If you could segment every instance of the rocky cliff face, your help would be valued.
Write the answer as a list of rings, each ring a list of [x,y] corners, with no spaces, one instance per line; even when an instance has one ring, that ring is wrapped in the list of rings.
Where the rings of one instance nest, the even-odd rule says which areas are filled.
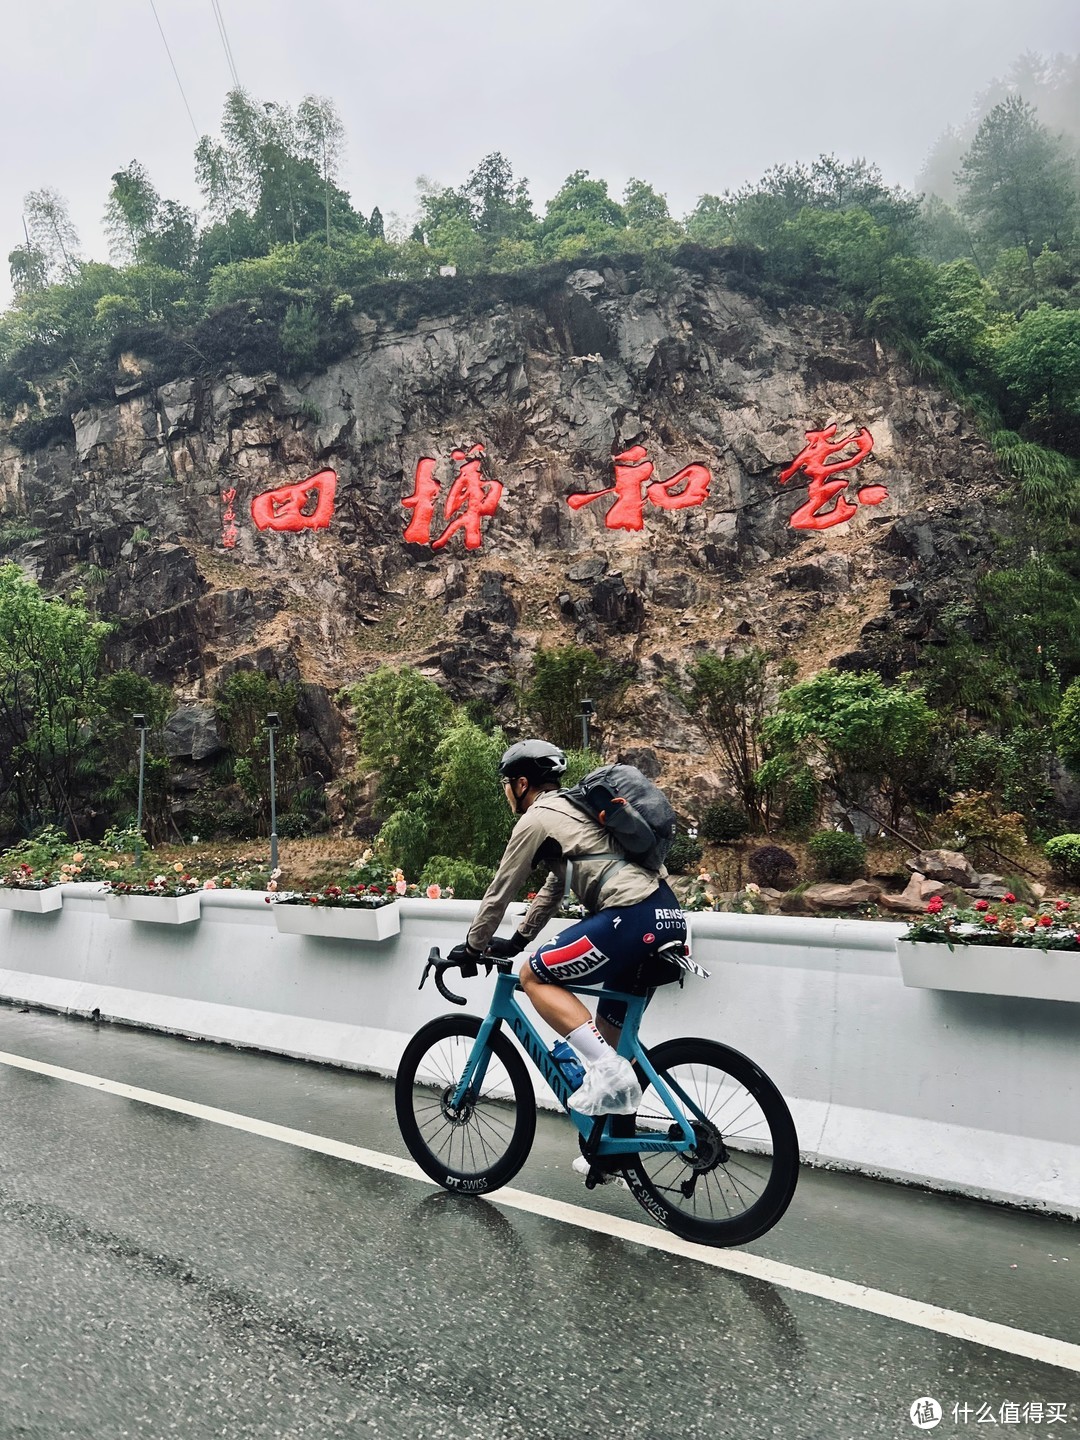
[[[999,485],[989,454],[964,416],[874,341],[855,337],[839,315],[803,308],[772,309],[718,270],[674,269],[658,290],[631,266],[560,275],[526,301],[449,282],[406,316],[392,306],[353,315],[355,347],[327,370],[292,382],[267,374],[180,379],[154,388],[132,354],[112,402],[73,415],[73,439],[31,454],[0,444],[0,510],[41,532],[13,555],[51,591],[84,586],[101,613],[120,618],[113,658],[175,685],[186,703],[208,698],[219,676],[253,664],[304,682],[310,743],[332,769],[340,761],[341,729],[328,695],[385,660],[414,662],[460,696],[504,702],[537,647],[575,640],[639,663],[635,702],[614,745],[652,747],[700,800],[716,789],[700,740],[663,694],[661,676],[691,649],[757,642],[809,674],[828,664],[898,673],[931,630],[934,613],[990,558],[988,511]],[[866,427],[874,450],[850,476],[849,501],[861,486],[885,486],[889,497],[822,531],[791,529],[790,516],[807,498],[805,472],[781,485],[777,477],[805,445],[804,433],[837,423],[839,437]],[[451,452],[483,444],[483,474],[505,488],[475,550],[460,531],[441,550],[403,540],[418,460],[434,459],[440,507],[463,464]],[[696,463],[712,472],[705,502],[679,510],[644,501],[641,530],[609,529],[611,497],[570,508],[567,496],[613,485],[612,455],[642,446],[659,483]],[[257,529],[250,516],[253,497],[331,467],[339,477],[330,527],[293,533]],[[192,725],[190,754],[209,741]],[[446,523],[437,507],[432,539]]]

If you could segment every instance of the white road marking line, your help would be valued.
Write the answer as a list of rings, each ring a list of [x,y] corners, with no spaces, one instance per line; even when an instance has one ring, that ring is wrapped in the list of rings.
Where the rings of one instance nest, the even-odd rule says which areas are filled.
[[[493,1203],[663,1252],[757,1280],[1034,1361],[1080,1373],[1080,1346],[779,1262],[746,1251],[719,1250],[685,1241],[665,1230],[512,1188],[503,1188],[484,1198]],[[0,1051],[0,1064],[40,1074],[350,1162],[429,1185],[434,1184],[413,1162],[325,1137]]]

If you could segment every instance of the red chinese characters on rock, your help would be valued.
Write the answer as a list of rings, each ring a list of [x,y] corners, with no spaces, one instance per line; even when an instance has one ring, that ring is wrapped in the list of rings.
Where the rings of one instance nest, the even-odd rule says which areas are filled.
[[[615,484],[604,490],[590,493],[582,492],[571,494],[566,501],[572,510],[577,510],[602,497],[614,495],[616,499],[605,515],[606,528],[640,531],[644,528],[644,506],[647,501],[664,510],[679,510],[701,505],[707,499],[712,478],[711,472],[704,464],[696,463],[690,464],[666,480],[649,483],[654,471],[653,463],[649,461],[645,447],[635,445],[614,456]]]
[[[258,529],[282,532],[292,532],[328,528],[333,514],[337,480],[336,471],[325,469],[296,484],[284,485],[256,496],[251,503],[252,520]]]
[[[236,488],[229,488],[221,492],[221,498],[225,508],[222,519],[222,543],[224,548],[234,548],[237,544],[239,532],[236,523],[236,515],[233,506],[236,496]]]
[[[872,451],[874,442],[870,432],[864,428],[839,440],[834,439],[838,425],[832,423],[824,429],[806,432],[807,445],[779,475],[779,482],[784,483],[802,469],[808,478],[807,500],[792,513],[789,524],[792,529],[822,530],[848,521],[857,513],[858,504],[877,505],[888,497],[888,489],[879,485],[862,486],[857,492],[857,504],[843,497],[850,477],[832,478],[859,465]],[[855,451],[841,459],[829,460],[853,446]],[[834,499],[832,509],[824,509]]]
[[[436,540],[431,540],[431,531],[441,487],[435,476],[437,461],[429,457],[420,458],[416,467],[413,493],[402,501],[403,506],[413,512],[404,534],[405,543],[429,544],[433,550],[442,550],[459,530],[464,533],[464,546],[468,551],[480,548],[483,540],[482,521],[496,513],[504,488],[501,482],[485,477],[482,473],[484,445],[476,444],[469,448],[452,450],[452,459],[459,468],[445,497],[443,512],[445,527]]]

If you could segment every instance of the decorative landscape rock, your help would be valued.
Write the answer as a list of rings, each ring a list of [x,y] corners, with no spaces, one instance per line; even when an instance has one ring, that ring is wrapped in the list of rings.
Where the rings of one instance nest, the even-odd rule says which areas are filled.
[[[213,707],[206,705],[192,705],[180,708],[170,715],[164,728],[164,749],[169,757],[203,760],[221,752],[225,747],[219,732]]]
[[[812,909],[818,908],[844,910],[856,908],[861,905],[878,903],[882,894],[881,885],[870,880],[857,880],[848,884],[826,883],[812,885],[802,892],[802,899],[805,905]]]
[[[967,888],[976,886],[979,882],[979,877],[970,863],[962,853],[943,849],[938,849],[921,853],[907,862],[909,868],[931,879]]]

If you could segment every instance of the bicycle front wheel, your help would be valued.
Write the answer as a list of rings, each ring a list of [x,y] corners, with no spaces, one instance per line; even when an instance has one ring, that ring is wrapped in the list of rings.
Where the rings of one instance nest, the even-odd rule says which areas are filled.
[[[788,1107],[772,1081],[750,1059],[724,1045],[703,1039],[685,1038],[666,1042],[648,1051],[650,1060],[694,1130],[697,1144],[688,1152],[640,1152],[629,1159],[624,1174],[634,1196],[652,1217],[683,1238],[716,1246],[741,1245],[753,1240],[775,1225],[789,1205],[797,1183],[799,1160],[798,1139]],[[638,1133],[649,1130],[676,1139],[679,1131],[666,1104],[642,1075],[643,1095],[637,1118]]]
[[[421,1028],[407,1046],[398,1070],[395,1088],[396,1113],[402,1137],[412,1157],[429,1177],[448,1190],[479,1195],[506,1184],[520,1169],[531,1150],[536,1124],[535,1094],[524,1061],[506,1036],[496,1029],[491,1036],[486,1071],[479,1086],[471,1085],[461,1104],[455,1107],[452,1100],[482,1024],[478,1016],[446,1015]]]

